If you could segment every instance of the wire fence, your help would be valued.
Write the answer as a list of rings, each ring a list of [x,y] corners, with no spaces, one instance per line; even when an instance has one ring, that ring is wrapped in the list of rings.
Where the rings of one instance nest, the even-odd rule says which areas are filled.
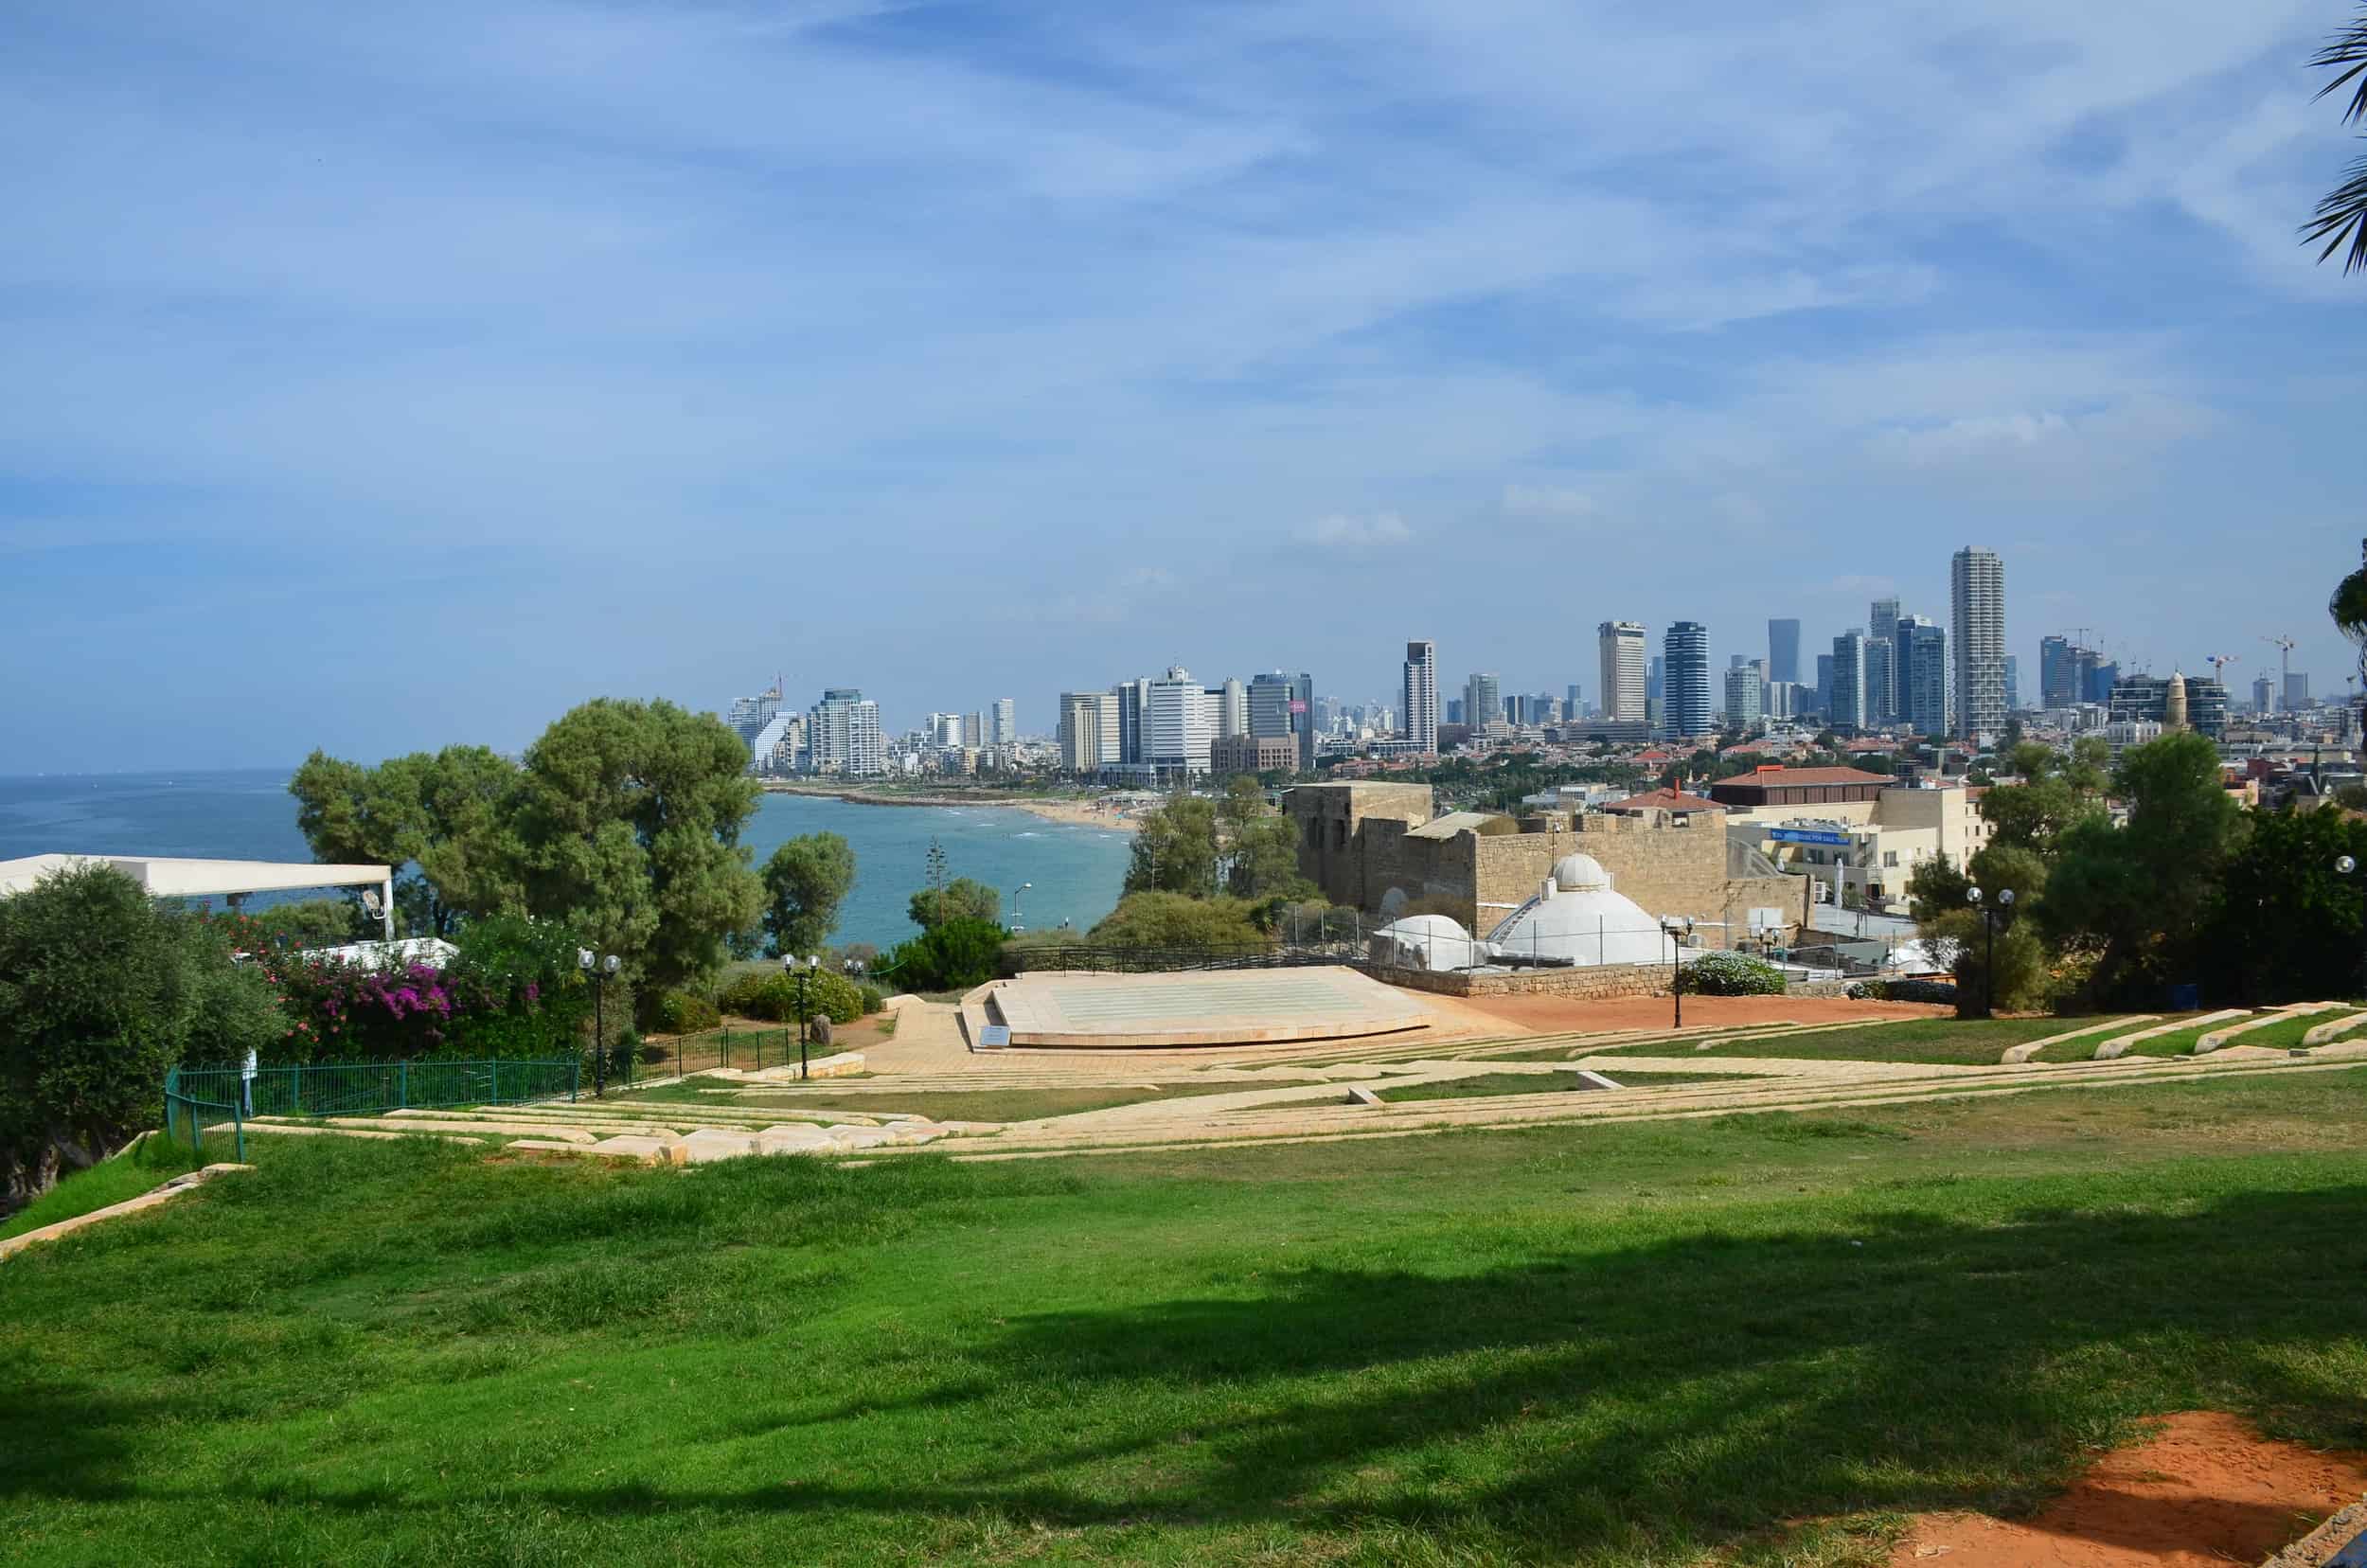
[[[1327,966],[1358,961],[1363,955],[1360,944],[1278,946],[1217,944],[1149,947],[1082,944],[1006,949],[1006,965],[1013,973],[1046,971],[1132,973]]]
[[[725,1024],[695,1033],[643,1041],[639,1052],[629,1056],[620,1063],[621,1086],[628,1088],[658,1081],[676,1080],[698,1073],[731,1068],[756,1072],[800,1061],[799,1029],[795,1024],[761,1028]],[[809,1037],[803,1051],[807,1060],[832,1054],[838,1046],[818,1044]]]
[[[165,1085],[165,1131],[169,1139],[199,1153],[205,1130],[230,1126],[243,1159],[245,1121],[261,1116],[335,1117],[391,1110],[457,1107],[577,1097],[583,1073],[580,1060],[441,1060],[169,1069]]]

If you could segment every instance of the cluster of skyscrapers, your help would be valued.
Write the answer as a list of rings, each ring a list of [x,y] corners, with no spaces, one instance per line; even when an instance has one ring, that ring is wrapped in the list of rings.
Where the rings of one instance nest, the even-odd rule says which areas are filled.
[[[731,704],[729,721],[749,742],[758,770],[852,775],[1051,764],[1069,774],[1166,783],[1207,774],[1314,771],[1320,741],[1374,757],[1434,754],[1465,741],[1528,733],[1562,739],[1687,739],[1811,720],[1846,734],[1898,732],[1994,742],[2021,701],[2015,659],[2005,653],[2004,569],[1995,551],[1967,545],[1950,558],[1949,624],[1908,611],[1895,596],[1872,599],[1864,625],[1846,628],[1806,663],[1799,618],[1769,619],[1765,654],[1730,653],[1723,670],[1713,669],[1710,628],[1688,618],[1667,624],[1653,653],[1646,626],[1636,620],[1605,620],[1596,627],[1598,701],[1585,705],[1578,682],[1553,692],[1507,692],[1496,672],[1473,671],[1443,704],[1437,644],[1407,641],[1397,707],[1316,697],[1309,673],[1279,670],[1208,685],[1179,665],[1160,674],[1058,696],[1057,743],[1021,742],[1011,698],[966,714],[933,712],[920,731],[892,742],[882,732],[877,705],[855,688],[829,688],[805,711],[784,709],[780,686]],[[2079,726],[2188,726],[2216,738],[2226,728],[2229,693],[2217,678],[2127,674],[2078,634],[2042,637],[2036,706]],[[2289,673],[2280,691],[2265,676],[2252,689],[2256,712],[2307,705],[2307,675]]]
[[[1246,685],[1234,676],[1209,686],[1177,665],[1160,676],[1122,681],[1105,690],[1068,691],[1059,695],[1058,762],[1063,772],[1159,782],[1212,773],[1312,772],[1315,764],[1316,711],[1311,674],[1278,670],[1254,676]]]

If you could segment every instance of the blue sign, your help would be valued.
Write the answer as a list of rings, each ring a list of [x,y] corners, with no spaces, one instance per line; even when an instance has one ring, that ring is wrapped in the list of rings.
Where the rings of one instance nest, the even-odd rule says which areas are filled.
[[[1773,829],[1769,830],[1769,838],[1774,842],[1848,847],[1853,845],[1853,839],[1847,833],[1826,830],[1809,829]]]

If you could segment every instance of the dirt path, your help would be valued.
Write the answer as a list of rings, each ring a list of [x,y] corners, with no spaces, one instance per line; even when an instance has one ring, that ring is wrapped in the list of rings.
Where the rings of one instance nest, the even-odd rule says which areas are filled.
[[[2106,1455],[2062,1497],[2028,1522],[2006,1522],[1963,1513],[1919,1516],[1890,1559],[1896,1568],[2221,1568],[2230,1563],[2256,1564],[2367,1491],[2367,1454],[2324,1453],[2264,1438],[2240,1419],[2214,1412],[2169,1415],[2155,1437]]]
[[[1952,1016],[1952,1008],[1938,1006],[1777,995],[1751,997],[1687,996],[1683,1010],[1687,1027],[1709,1024],[1735,1025],[1789,1020],[1805,1024]],[[1672,1007],[1668,997],[1641,997],[1592,1000],[1547,996],[1470,998],[1460,1005],[1533,1032],[1665,1027],[1671,1022]]]

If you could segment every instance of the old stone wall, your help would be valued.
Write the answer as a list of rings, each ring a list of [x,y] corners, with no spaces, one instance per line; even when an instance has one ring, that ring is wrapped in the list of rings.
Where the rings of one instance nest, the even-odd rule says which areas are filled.
[[[1539,890],[1558,858],[1579,851],[1593,856],[1612,875],[1614,889],[1654,916],[1691,917],[1702,946],[1728,947],[1747,936],[1750,909],[1779,908],[1789,925],[1806,920],[1812,899],[1808,880],[1794,876],[1729,878],[1724,812],[1544,815],[1525,819],[1521,833],[1485,836],[1465,832],[1435,839],[1415,831],[1433,817],[1428,786],[1337,784],[1294,788],[1284,800],[1301,829],[1300,867],[1332,902],[1378,914],[1391,889],[1454,918],[1482,937]]]
[[[1379,889],[1368,900],[1365,890],[1370,881],[1363,830],[1368,819],[1397,826],[1398,830],[1429,821],[1434,812],[1430,786],[1361,782],[1297,786],[1284,794],[1283,807],[1299,830],[1298,854],[1301,873],[1317,884],[1330,903],[1372,910],[1378,906]]]
[[[1514,971],[1505,972],[1435,971],[1367,966],[1374,978],[1405,989],[1463,997],[1545,995],[1591,999],[1668,994],[1669,971],[1665,966],[1617,965]]]

